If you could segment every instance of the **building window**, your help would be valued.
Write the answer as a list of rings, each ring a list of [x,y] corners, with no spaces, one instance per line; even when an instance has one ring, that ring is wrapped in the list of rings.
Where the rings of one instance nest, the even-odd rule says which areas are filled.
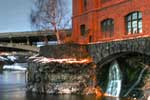
[[[83,37],[86,33],[86,28],[85,24],[81,24],[83,25],[80,25],[80,32]]]
[[[114,23],[113,19],[107,19],[101,22],[101,28],[103,36],[103,37],[107,38],[105,37],[112,37],[114,32]]]
[[[86,10],[87,8],[87,0],[83,0],[83,9]]]
[[[134,12],[129,14],[125,17],[126,21],[126,30],[127,34],[133,34],[142,33],[142,13],[140,12]]]

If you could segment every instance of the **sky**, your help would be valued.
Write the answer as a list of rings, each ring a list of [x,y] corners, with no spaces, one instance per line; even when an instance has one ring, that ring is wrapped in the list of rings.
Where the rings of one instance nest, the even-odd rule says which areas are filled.
[[[30,22],[30,12],[33,5],[33,1],[31,0],[0,0],[0,33],[7,32],[19,32],[28,31],[32,31],[31,25]],[[70,10],[71,8],[71,1],[73,0],[68,0],[70,3]]]

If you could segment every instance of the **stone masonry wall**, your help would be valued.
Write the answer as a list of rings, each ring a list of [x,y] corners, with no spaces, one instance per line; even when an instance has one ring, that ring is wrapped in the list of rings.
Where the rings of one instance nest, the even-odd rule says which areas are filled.
[[[112,55],[114,57],[115,54],[117,54],[117,57],[119,53],[138,53],[146,55],[150,55],[150,38],[148,37],[145,38],[138,38],[125,40],[119,41],[106,42],[102,43],[90,44],[87,46],[89,54],[91,55],[94,60],[95,63],[98,64],[96,63],[100,63],[104,62],[104,60],[106,61],[111,58]]]
[[[59,45],[47,46],[41,47],[39,56],[35,57],[31,57],[28,62],[28,79],[27,90],[29,91],[42,93],[55,94],[73,94],[71,93],[80,94],[93,94],[95,90],[94,91],[95,83],[95,70],[93,66],[95,66],[87,52],[85,46],[78,45],[74,44],[70,45],[71,44],[62,44],[64,45]],[[74,59],[70,64],[69,60]],[[67,61],[62,61],[65,59]]]
[[[94,69],[92,69],[93,63],[75,63],[70,64],[64,63],[60,63],[56,62],[48,63],[45,64],[32,61],[29,62],[28,75],[28,83],[27,87],[28,91],[36,92],[40,93],[57,94],[74,94],[72,93],[79,94],[84,94],[84,91],[87,87],[92,86],[93,83],[91,71]]]

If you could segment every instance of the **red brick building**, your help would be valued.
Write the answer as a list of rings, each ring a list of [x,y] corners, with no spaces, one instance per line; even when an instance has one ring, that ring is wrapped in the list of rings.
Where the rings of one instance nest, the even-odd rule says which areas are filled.
[[[100,42],[124,39],[132,38],[145,37],[150,36],[150,1],[148,0],[73,0],[73,21],[72,19],[73,26],[73,30],[72,37],[73,41],[80,43],[83,43]]]

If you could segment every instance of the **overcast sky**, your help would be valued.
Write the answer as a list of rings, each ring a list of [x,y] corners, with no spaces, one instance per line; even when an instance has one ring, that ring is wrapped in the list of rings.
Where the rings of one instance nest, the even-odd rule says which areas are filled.
[[[0,33],[5,32],[13,32],[20,31],[18,32],[27,31],[31,31],[30,19],[29,15],[30,17],[30,13],[32,6],[32,0],[0,0]],[[70,2],[70,9],[71,7],[71,0],[69,0]]]

